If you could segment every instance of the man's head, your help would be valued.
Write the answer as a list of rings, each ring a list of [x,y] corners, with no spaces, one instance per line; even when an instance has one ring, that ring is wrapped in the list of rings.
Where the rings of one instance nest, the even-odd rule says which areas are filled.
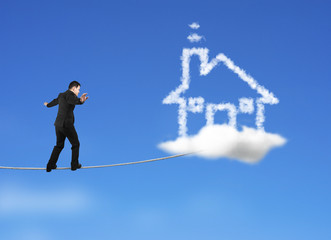
[[[72,81],[69,85],[69,91],[70,89],[73,93],[74,91],[74,93],[77,97],[80,91],[80,83],[76,81]]]

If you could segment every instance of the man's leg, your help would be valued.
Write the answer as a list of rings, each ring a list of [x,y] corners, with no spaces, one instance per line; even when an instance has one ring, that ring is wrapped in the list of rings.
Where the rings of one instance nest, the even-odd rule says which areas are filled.
[[[59,156],[61,152],[64,147],[64,144],[66,136],[64,135],[63,128],[55,126],[57,140],[56,145],[57,146],[54,146],[51,156],[47,165],[47,170],[48,172],[52,170],[50,169],[55,169]]]
[[[74,126],[70,126],[70,127],[63,128],[65,129],[65,133],[72,146],[72,154],[71,169],[73,170],[77,170],[75,169],[80,168],[78,159],[79,157],[79,150],[80,144],[77,133]]]

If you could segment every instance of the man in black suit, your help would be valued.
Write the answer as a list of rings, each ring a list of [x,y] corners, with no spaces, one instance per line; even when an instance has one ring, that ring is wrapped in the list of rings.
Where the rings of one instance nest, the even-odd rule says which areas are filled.
[[[84,103],[88,98],[85,92],[79,99],[78,96],[80,89],[80,82],[74,81],[69,84],[69,89],[65,92],[59,94],[57,98],[53,100],[49,103],[45,102],[44,105],[47,107],[51,107],[59,105],[57,117],[54,124],[55,126],[57,141],[47,165],[46,171],[49,172],[57,167],[56,163],[61,152],[64,147],[64,143],[67,136],[72,146],[72,153],[71,170],[75,170],[82,167],[78,161],[79,153],[79,148],[80,144],[79,142],[77,133],[74,126],[74,116],[73,112],[76,105],[80,105]]]

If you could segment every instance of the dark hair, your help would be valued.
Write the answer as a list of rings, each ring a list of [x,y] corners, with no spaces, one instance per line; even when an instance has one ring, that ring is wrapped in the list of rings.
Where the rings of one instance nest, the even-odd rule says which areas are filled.
[[[80,83],[76,81],[72,81],[69,85],[69,87],[67,88],[71,89],[72,87],[76,87],[76,89],[79,85],[80,87]]]

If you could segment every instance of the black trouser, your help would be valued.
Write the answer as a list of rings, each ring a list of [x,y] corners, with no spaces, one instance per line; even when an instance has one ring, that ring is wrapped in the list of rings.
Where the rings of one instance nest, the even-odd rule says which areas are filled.
[[[64,145],[66,137],[67,137],[70,142],[72,146],[72,154],[71,165],[73,166],[77,166],[78,164],[79,151],[80,143],[78,139],[78,136],[74,126],[72,124],[71,126],[67,126],[61,127],[55,126],[57,140],[56,145],[53,150],[51,156],[49,160],[48,165],[53,166],[57,163],[59,155],[64,147]]]

